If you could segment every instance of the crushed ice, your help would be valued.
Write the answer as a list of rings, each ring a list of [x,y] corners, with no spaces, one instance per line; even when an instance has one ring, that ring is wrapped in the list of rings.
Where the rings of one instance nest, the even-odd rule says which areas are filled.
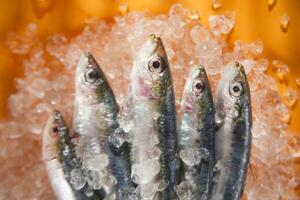
[[[293,159],[299,154],[300,150],[294,146],[290,146],[289,142],[294,136],[289,132],[287,119],[291,111],[284,103],[291,105],[298,99],[298,95],[291,91],[287,91],[286,96],[287,103],[281,99],[274,78],[265,73],[269,65],[268,61],[262,58],[263,44],[259,41],[250,43],[235,40],[233,50],[229,45],[227,37],[232,31],[235,21],[233,16],[227,14],[210,17],[209,29],[199,21],[190,17],[188,10],[177,4],[172,7],[167,15],[152,15],[147,12],[130,12],[126,15],[115,17],[114,23],[98,20],[90,20],[80,34],[70,38],[60,35],[54,35],[44,42],[38,36],[38,27],[34,24],[30,24],[20,33],[9,33],[5,44],[14,55],[21,58],[25,76],[17,79],[15,84],[17,91],[8,98],[8,105],[10,119],[0,123],[0,162],[5,163],[0,170],[0,175],[6,177],[1,183],[0,197],[6,199],[49,199],[53,198],[40,155],[41,132],[50,110],[57,109],[63,112],[68,123],[72,117],[74,85],[73,81],[75,66],[82,51],[86,50],[91,51],[106,73],[119,102],[124,102],[124,97],[127,93],[128,77],[132,61],[132,57],[148,33],[155,33],[161,37],[168,52],[177,100],[181,98],[184,83],[191,64],[200,62],[206,66],[213,92],[225,64],[236,59],[245,64],[251,90],[253,110],[253,139],[251,159],[251,163],[244,194],[247,199],[298,199],[291,191],[299,183],[292,178],[295,172],[293,163]],[[82,188],[86,181],[82,177],[81,172],[73,171],[72,182],[76,188]],[[157,165],[157,170],[150,173],[138,170],[138,179],[152,179],[159,170]],[[286,67],[282,67],[279,71],[279,78],[282,79],[288,71]],[[282,18],[282,27],[289,23],[286,16]],[[155,161],[145,161],[145,166],[149,164],[156,165]],[[132,124],[125,122],[126,128],[130,129]],[[120,145],[123,141],[116,141]]]

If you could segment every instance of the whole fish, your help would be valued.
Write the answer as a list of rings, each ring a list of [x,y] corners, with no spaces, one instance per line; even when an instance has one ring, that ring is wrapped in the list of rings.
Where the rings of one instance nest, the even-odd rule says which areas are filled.
[[[43,136],[42,155],[44,161],[46,165],[48,176],[54,192],[58,200],[74,200],[103,199],[105,194],[104,190],[93,190],[87,183],[87,181],[84,176],[84,173],[81,167],[81,162],[76,155],[73,143],[69,134],[69,130],[60,112],[54,111],[49,118],[44,130]]]
[[[117,180],[117,197],[119,191],[122,189],[129,189],[126,187],[131,187],[131,174],[130,153],[128,144],[126,142],[122,145],[115,145],[112,143],[108,142],[108,136],[123,135],[123,131],[119,126],[117,119],[119,109],[117,105],[115,97],[111,88],[103,72],[92,55],[86,52],[81,57],[77,67],[75,78],[75,100],[73,122],[73,126],[76,133],[80,135],[79,155],[81,155],[83,162],[83,167],[87,172],[90,178],[89,184],[95,189],[104,188],[107,194],[114,192],[113,182],[114,182],[113,174]]]
[[[56,129],[56,124],[55,119],[56,117],[54,113],[49,117],[49,118],[44,128],[43,134],[42,155],[43,161],[45,162],[46,170],[47,173],[52,187],[55,195],[57,199],[62,200],[67,199],[74,200],[76,199],[72,188],[69,183],[65,178],[65,176],[59,157],[57,141],[57,136],[53,134]]]
[[[182,113],[181,122],[179,133],[179,139],[180,157],[184,164],[182,168],[183,172],[182,182],[177,189],[178,196],[182,199],[210,199],[212,190],[212,175],[214,164],[214,144],[215,124],[214,117],[215,113],[213,100],[210,85],[204,67],[201,65],[197,65],[190,71],[189,76],[186,82],[181,103],[181,109]]]
[[[216,150],[216,161],[212,200],[239,200],[242,195],[248,167],[251,147],[251,130],[252,120],[251,107],[250,92],[245,72],[243,67],[239,62],[229,63],[220,81],[218,86],[215,105],[216,113],[216,121],[218,126],[218,130],[216,134],[215,146]]]
[[[170,70],[166,53],[161,39],[152,34],[148,38],[134,59],[133,66],[131,73],[131,92],[130,96],[132,108],[134,125],[131,131],[132,139],[132,174],[133,180],[138,186],[139,195],[141,199],[173,199],[174,192],[173,188],[177,181],[177,176],[176,172],[178,168],[177,144],[176,121],[176,114],[172,80]]]

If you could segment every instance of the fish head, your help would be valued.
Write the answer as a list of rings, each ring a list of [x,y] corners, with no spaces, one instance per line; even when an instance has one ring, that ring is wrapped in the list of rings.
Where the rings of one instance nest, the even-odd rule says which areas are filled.
[[[188,112],[205,113],[210,110],[213,109],[213,103],[210,85],[209,84],[208,78],[203,65],[195,65],[197,66],[193,67],[189,74],[188,78],[185,85],[182,102],[181,107],[184,112]]]
[[[238,119],[244,116],[243,113],[250,105],[250,93],[246,75],[244,68],[239,62],[232,62],[234,63],[229,63],[221,78],[217,91],[216,107],[217,113],[221,118],[227,117],[235,119]]]
[[[103,72],[98,64],[92,54],[88,52],[84,52],[81,57],[77,66],[75,79],[76,95],[77,100],[84,103],[90,104],[99,103],[103,102],[106,95],[107,91],[110,91],[110,88]]]
[[[139,98],[149,99],[156,98],[160,98],[165,96],[168,89],[171,85],[169,65],[166,53],[161,39],[153,34],[151,34],[146,40],[139,52],[138,52],[134,61],[133,66],[131,73],[131,77],[132,83],[131,87],[133,95]]]

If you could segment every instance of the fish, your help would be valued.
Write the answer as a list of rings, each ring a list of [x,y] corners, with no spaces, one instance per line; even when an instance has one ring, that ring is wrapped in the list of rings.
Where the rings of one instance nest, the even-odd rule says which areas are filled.
[[[66,124],[62,115],[59,111],[53,111],[48,120],[44,129],[43,133],[42,156],[46,166],[48,176],[52,187],[56,197],[60,200],[64,200],[68,199],[73,200],[87,200],[91,199],[98,200],[104,199],[105,194],[103,190],[94,190],[88,186],[82,170],[81,169],[81,163],[80,159],[76,155],[75,150],[75,146],[70,135],[70,131]]]
[[[178,191],[180,199],[210,199],[212,190],[212,175],[214,164],[214,138],[216,127],[214,118],[215,114],[214,104],[211,90],[208,78],[203,65],[196,65],[191,69],[185,84],[181,105],[181,121],[179,131],[179,143],[180,157],[183,163],[181,183],[179,186]]]
[[[61,200],[68,199],[72,200],[76,200],[73,190],[69,183],[65,178],[64,172],[62,168],[60,160],[58,155],[57,140],[57,136],[52,134],[54,133],[53,129],[55,126],[55,113],[51,114],[47,121],[43,131],[42,148],[42,158],[45,164],[47,174],[49,178],[50,183],[53,189],[55,195],[57,199]]]
[[[118,138],[125,134],[119,124],[117,119],[119,108],[114,94],[104,73],[95,59],[92,54],[88,52],[84,52],[81,57],[78,63],[75,76],[75,92],[73,124],[74,131],[80,136],[80,141],[78,153],[81,157],[83,161],[83,168],[90,173],[92,188],[97,190],[104,186],[107,195],[114,192],[114,183],[116,178],[117,195],[117,199],[121,198],[120,191],[133,187],[131,179],[130,147],[127,141],[117,145],[108,138]]]
[[[228,64],[218,84],[215,105],[216,113],[215,118],[218,129],[215,136],[215,154],[216,162],[214,170],[213,192],[212,199],[215,200],[237,200],[241,199],[242,195],[248,168],[251,149],[251,137],[252,117],[250,92],[246,74],[242,65],[238,62],[234,62]]]
[[[131,152],[132,168],[132,179],[137,185],[137,189],[139,192],[140,199],[172,199],[175,194],[174,190],[174,186],[178,181],[178,176],[177,172],[179,167],[178,152],[178,139],[176,127],[176,113],[175,102],[172,79],[170,69],[166,52],[161,38],[151,33],[147,38],[134,58],[133,65],[130,75],[130,88],[129,96],[131,108],[133,115],[133,127],[130,131],[132,148]]]

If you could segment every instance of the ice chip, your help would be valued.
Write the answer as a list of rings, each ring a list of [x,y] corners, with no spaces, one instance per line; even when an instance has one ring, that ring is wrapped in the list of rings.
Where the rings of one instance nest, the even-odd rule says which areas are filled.
[[[180,200],[181,199],[188,200],[192,199],[192,195],[193,196],[191,192],[189,191],[192,191],[188,188],[190,188],[190,184],[186,181],[182,181],[180,184],[175,187],[175,190]]]
[[[223,6],[221,0],[211,0],[211,5],[213,10],[217,11],[218,10]]]
[[[228,13],[220,15],[215,15],[209,16],[209,25],[211,30],[215,35],[228,34],[231,32],[235,24],[235,17],[234,13]]]
[[[200,163],[202,158],[203,158],[203,153],[199,150],[195,148],[196,149],[192,148],[188,148],[188,149],[181,150],[180,153],[180,157],[186,165],[190,166],[194,166]]]
[[[124,199],[133,200],[138,200],[139,198],[139,193],[138,190],[139,192],[138,188],[139,190],[138,186],[137,188],[131,187],[122,187],[120,193],[123,198],[124,196]]]
[[[150,183],[148,183],[146,187],[141,187],[140,192],[143,200],[144,199],[154,199],[154,197],[157,191],[156,188],[156,184]]]
[[[89,170],[87,171],[86,180],[88,184],[92,189],[97,190],[101,189],[102,185],[104,181],[103,174],[98,171]]]
[[[108,156],[105,154],[101,154],[97,155],[97,154],[95,155],[91,155],[84,161],[84,165],[90,170],[99,171],[103,170],[104,168],[108,166]]]
[[[247,74],[253,69],[256,63],[254,60],[250,59],[244,59],[246,60],[242,60],[239,62],[243,65],[244,69]]]
[[[297,77],[295,81],[297,86],[299,89],[300,87],[300,77],[299,77],[298,78]]]
[[[288,107],[293,108],[296,104],[299,98],[299,92],[291,88],[287,88],[284,94],[284,100],[287,106],[290,106]]]
[[[79,190],[83,188],[86,183],[86,181],[83,174],[83,171],[79,169],[73,169],[70,173],[70,182],[72,185],[72,186],[75,190]]]
[[[250,43],[245,43],[239,40],[238,40],[234,42],[234,47],[233,51],[236,57],[236,59],[238,58],[242,59],[249,58],[254,58],[260,55],[263,51],[263,44],[261,41],[257,41]]]
[[[274,70],[276,74],[276,78],[281,82],[285,82],[287,81],[287,77],[290,72],[289,66],[283,63],[282,61],[278,60],[273,60],[272,62],[273,66],[273,70]]]
[[[158,160],[147,159],[142,161],[138,164],[134,164],[132,167],[132,171],[134,179],[138,184],[144,184],[148,183],[155,178],[155,177],[160,171],[160,165]]]
[[[86,187],[84,190],[85,195],[88,197],[92,197],[94,193],[92,188],[90,187]]]
[[[189,18],[192,20],[200,20],[200,12],[198,10],[190,9],[188,13]]]
[[[202,41],[209,40],[210,38],[210,34],[208,30],[203,27],[199,25],[195,25],[197,26],[194,26],[191,30],[190,34],[191,38],[192,39],[194,43],[198,43]]]
[[[128,14],[129,10],[129,8],[128,4],[124,3],[123,3],[119,5],[119,11],[122,16],[123,16],[127,14]]]
[[[46,49],[49,53],[49,54],[53,56],[62,62],[64,61],[66,52],[67,52],[67,47],[68,42],[66,38],[66,37],[57,34],[52,36],[48,39],[48,45],[47,43]]]
[[[119,128],[116,129],[113,134],[108,137],[108,141],[117,148],[119,148],[125,143],[123,142],[129,141],[129,137],[128,133],[125,133],[123,129],[119,127]]]
[[[277,0],[268,0],[268,8],[270,12],[275,6],[277,2]]]
[[[289,15],[285,13],[285,14],[282,15],[280,21],[280,25],[281,29],[283,32],[287,32],[288,29],[290,24],[290,17]]]

